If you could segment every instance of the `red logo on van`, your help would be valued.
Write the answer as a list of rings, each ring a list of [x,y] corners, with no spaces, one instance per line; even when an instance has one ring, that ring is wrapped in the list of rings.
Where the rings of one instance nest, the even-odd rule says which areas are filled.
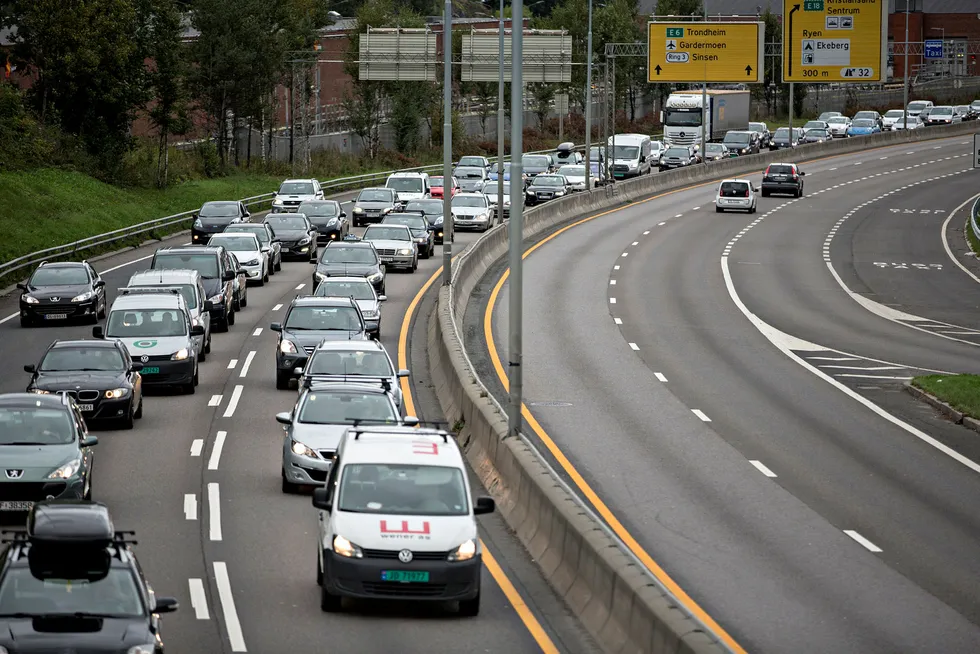
[[[402,520],[400,524],[400,528],[395,526],[389,527],[387,520],[381,520],[380,525],[381,534],[397,534],[420,535],[430,535],[430,524],[428,521],[422,522],[421,529],[414,529],[410,528],[408,520]]]

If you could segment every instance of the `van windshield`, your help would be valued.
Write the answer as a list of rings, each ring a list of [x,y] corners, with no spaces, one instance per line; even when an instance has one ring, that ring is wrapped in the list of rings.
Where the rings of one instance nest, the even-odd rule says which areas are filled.
[[[105,336],[110,338],[163,337],[182,336],[188,333],[186,320],[182,312],[176,309],[125,309],[110,311],[105,332]]]
[[[155,258],[151,267],[158,270],[168,269],[181,270],[195,270],[204,278],[218,278],[218,255],[213,253],[188,253],[172,252],[174,253],[158,254]]]
[[[469,511],[467,492],[460,469],[446,466],[398,464],[352,464],[344,467],[341,475],[338,507],[340,511],[391,515],[452,516],[468,515]],[[427,534],[430,526],[426,521],[380,521],[380,538],[403,539],[407,533]]]
[[[614,159],[627,160],[634,160],[638,158],[639,154],[639,147],[635,146],[626,146],[616,145],[614,149],[614,153],[613,155]]]
[[[387,180],[386,187],[402,193],[421,193],[423,189],[421,178],[411,177],[392,177]]]
[[[921,111],[929,105],[925,102],[913,102],[908,105],[908,111]]]

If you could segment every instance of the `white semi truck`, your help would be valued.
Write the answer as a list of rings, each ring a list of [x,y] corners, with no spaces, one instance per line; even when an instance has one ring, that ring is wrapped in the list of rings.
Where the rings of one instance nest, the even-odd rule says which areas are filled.
[[[698,91],[673,92],[668,98],[660,117],[663,125],[665,145],[697,145],[701,144],[702,124],[702,93]],[[705,115],[707,126],[708,141],[721,139],[727,131],[748,129],[750,92],[737,90],[707,90],[707,109]]]

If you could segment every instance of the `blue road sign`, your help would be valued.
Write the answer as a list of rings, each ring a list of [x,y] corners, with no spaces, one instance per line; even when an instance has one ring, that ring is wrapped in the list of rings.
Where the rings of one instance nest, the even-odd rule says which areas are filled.
[[[924,45],[924,57],[927,59],[943,59],[943,41],[938,39],[935,40],[925,40]]]

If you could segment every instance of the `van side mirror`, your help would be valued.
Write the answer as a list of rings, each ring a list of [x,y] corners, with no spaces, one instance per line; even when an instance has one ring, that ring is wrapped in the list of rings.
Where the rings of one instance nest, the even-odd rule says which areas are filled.
[[[142,371],[144,367],[142,363],[132,363],[130,367],[130,372],[136,373]]]
[[[204,303],[203,307],[204,311],[209,312],[213,311],[214,307],[214,303],[210,300],[206,300]]]
[[[190,330],[190,336],[205,336],[205,330],[204,326],[200,325],[193,325]]]
[[[399,378],[405,378],[409,377],[410,373],[411,372],[407,369],[400,369],[397,374],[398,379]]]
[[[495,501],[489,497],[478,497],[474,506],[474,515],[482,515],[491,513],[495,511]]]
[[[305,371],[303,367],[297,367],[293,369],[293,372],[294,376],[298,377],[302,377]]]
[[[418,418],[414,416],[407,416],[401,420],[404,426],[417,426],[421,423]]]
[[[327,487],[319,487],[314,489],[312,497],[312,503],[315,508],[328,512],[332,510],[332,505],[329,499],[329,493]]]
[[[92,329],[93,338],[100,339],[104,339],[105,337],[104,331],[102,326],[94,326]]]
[[[23,366],[24,371],[28,373],[32,373],[36,372],[36,366],[33,364],[27,364]]]
[[[235,272],[229,271],[225,271],[221,276],[221,281],[226,282],[234,280],[236,276]]]

